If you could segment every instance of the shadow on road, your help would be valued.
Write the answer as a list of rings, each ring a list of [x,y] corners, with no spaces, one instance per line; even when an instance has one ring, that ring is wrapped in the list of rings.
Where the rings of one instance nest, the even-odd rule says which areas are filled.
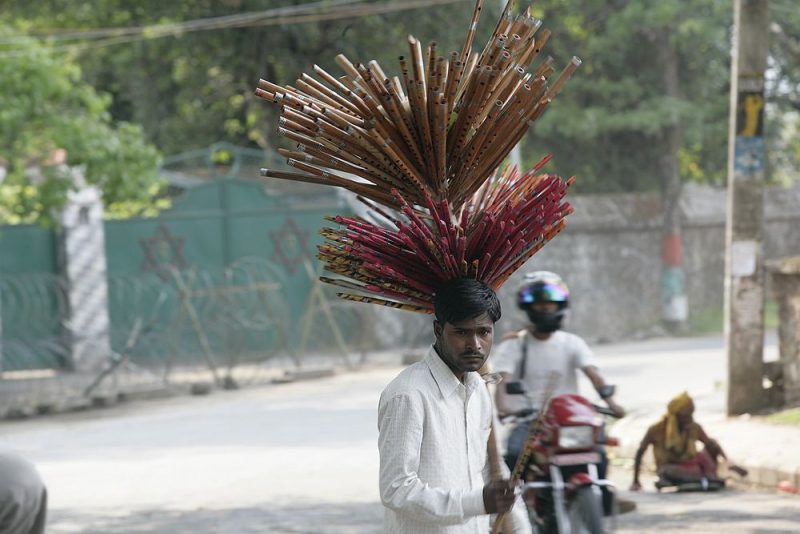
[[[800,523],[800,502],[795,497],[756,492],[743,492],[735,490],[728,490],[717,493],[709,494],[696,493],[627,494],[640,505],[636,512],[622,516],[618,520],[618,534],[649,532],[670,533],[701,532],[705,533],[780,534],[798,533],[797,527]],[[742,499],[747,502],[743,508]]]
[[[382,530],[383,506],[379,503],[319,503],[300,506],[269,506],[222,509],[203,509],[187,511],[142,510],[123,516],[115,515],[113,511],[105,510],[92,513],[79,513],[61,510],[53,511],[50,515],[48,532],[52,534],[80,533],[85,534],[139,534],[143,533],[162,534],[240,534],[257,533],[290,534],[379,534]]]

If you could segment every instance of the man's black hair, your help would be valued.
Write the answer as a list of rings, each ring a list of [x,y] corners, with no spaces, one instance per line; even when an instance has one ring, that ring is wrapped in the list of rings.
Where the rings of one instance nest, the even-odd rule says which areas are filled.
[[[448,322],[452,323],[462,320],[472,318],[488,313],[493,322],[497,322],[501,316],[501,305],[496,293],[488,283],[471,278],[455,278],[443,283],[437,288],[434,299],[434,308],[437,321],[443,325]]]

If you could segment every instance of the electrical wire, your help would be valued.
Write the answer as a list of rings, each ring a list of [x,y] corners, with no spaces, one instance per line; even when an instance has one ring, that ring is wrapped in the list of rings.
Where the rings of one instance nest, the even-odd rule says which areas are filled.
[[[359,3],[360,5],[343,5],[338,9],[325,13],[305,14],[308,10],[293,10],[290,15],[286,15],[286,7],[270,11],[271,15],[266,17],[265,12],[243,14],[233,21],[228,17],[217,17],[213,19],[201,19],[170,25],[113,29],[119,34],[110,38],[81,43],[41,48],[42,53],[60,53],[90,50],[109,46],[180,35],[192,32],[266,26],[300,24],[347,18],[358,18],[366,16],[462,2],[467,0],[415,0],[404,2],[393,2],[389,4],[361,4],[361,0],[340,0],[337,4],[348,4]],[[86,38],[87,35],[113,35],[112,29],[100,29],[83,32],[76,32],[59,36],[68,39]],[[14,57],[29,54],[29,49],[20,49],[0,52],[0,58]],[[9,44],[16,38],[0,39],[0,44]],[[273,11],[282,11],[284,15],[276,15]],[[26,42],[30,42],[31,37],[22,37]],[[332,4],[325,2],[326,7]],[[218,19],[228,19],[223,22]]]
[[[324,11],[343,5],[366,2],[368,0],[331,0],[245,13],[184,21],[173,23],[154,25],[105,28],[77,31],[66,29],[32,29],[24,36],[0,38],[0,44],[26,43],[32,37],[46,37],[48,41],[60,41],[88,39],[102,37],[114,37],[152,33],[166,35],[208,29],[221,29],[239,26],[251,21],[280,16],[285,16],[307,12]]]

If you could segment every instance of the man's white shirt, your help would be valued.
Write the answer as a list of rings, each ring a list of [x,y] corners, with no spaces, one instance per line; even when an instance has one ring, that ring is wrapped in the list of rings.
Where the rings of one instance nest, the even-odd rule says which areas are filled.
[[[512,409],[521,409],[530,407],[539,408],[551,374],[556,371],[560,375],[553,395],[579,394],[577,371],[586,367],[596,365],[592,351],[581,337],[558,329],[546,340],[538,340],[526,331],[514,338],[502,343],[492,351],[490,361],[493,372],[510,374],[512,380],[521,380],[531,398],[529,403],[523,396],[509,396],[508,401]],[[526,354],[524,376],[521,376],[521,363],[524,343]]]
[[[482,378],[475,372],[466,373],[463,385],[431,346],[425,358],[402,371],[386,388],[381,396],[378,415],[380,466],[380,495],[385,508],[384,533],[423,534],[486,534],[491,526],[483,504],[483,488],[490,478],[487,448],[493,411],[490,395]],[[518,498],[512,513],[515,533],[529,533],[530,528],[523,502]],[[508,478],[508,471],[503,463],[504,476]]]

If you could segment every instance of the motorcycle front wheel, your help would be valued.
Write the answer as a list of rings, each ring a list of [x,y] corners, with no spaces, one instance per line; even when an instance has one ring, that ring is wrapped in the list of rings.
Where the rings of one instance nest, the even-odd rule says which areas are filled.
[[[602,515],[602,509],[600,500],[593,490],[591,486],[583,486],[577,490],[569,506],[568,511],[572,534],[604,534]]]

